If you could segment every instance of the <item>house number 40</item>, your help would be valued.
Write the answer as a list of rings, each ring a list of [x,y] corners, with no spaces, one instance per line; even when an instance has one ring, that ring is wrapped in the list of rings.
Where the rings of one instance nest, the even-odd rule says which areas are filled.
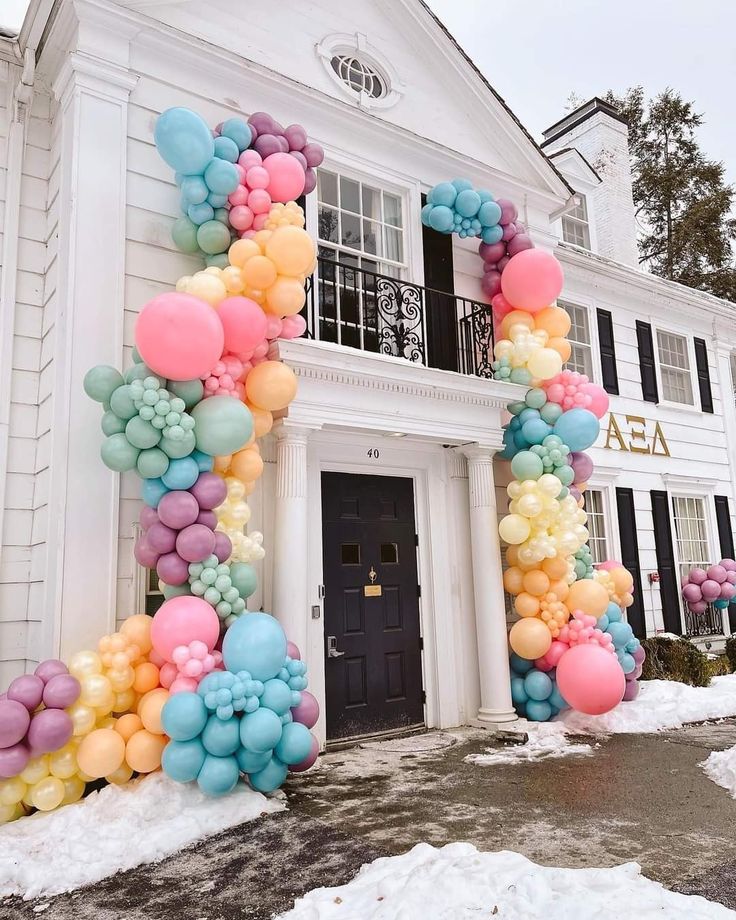
[[[375,448],[370,448],[367,452],[367,457],[374,459],[378,459],[380,456],[380,451]]]

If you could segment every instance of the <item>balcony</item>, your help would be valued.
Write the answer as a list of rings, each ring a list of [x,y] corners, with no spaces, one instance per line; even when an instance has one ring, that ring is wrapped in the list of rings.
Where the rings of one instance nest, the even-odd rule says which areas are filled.
[[[487,304],[431,289],[393,277],[320,256],[317,270],[309,282],[304,314],[307,324],[306,337],[370,352],[400,357],[410,362],[484,378],[492,378],[493,334],[491,311]]]
[[[702,614],[693,613],[685,603],[684,611],[685,637],[693,639],[704,637],[724,636],[723,612],[710,604]]]

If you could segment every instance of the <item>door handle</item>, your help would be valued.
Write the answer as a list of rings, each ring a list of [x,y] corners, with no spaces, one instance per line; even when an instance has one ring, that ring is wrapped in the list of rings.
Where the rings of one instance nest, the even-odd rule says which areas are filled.
[[[327,642],[328,644],[327,653],[329,658],[338,658],[343,656],[346,653],[338,650],[336,646],[337,640],[335,636],[328,636]]]

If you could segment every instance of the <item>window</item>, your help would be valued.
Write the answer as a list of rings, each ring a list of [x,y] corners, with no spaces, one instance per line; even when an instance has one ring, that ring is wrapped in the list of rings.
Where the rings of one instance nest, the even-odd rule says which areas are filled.
[[[736,403],[736,352],[731,352],[730,357],[731,384],[733,395],[735,405]]]
[[[333,70],[344,84],[359,94],[365,93],[373,99],[380,99],[386,95],[386,84],[378,72],[366,62],[355,56],[346,54],[334,55],[330,63]]]
[[[705,499],[696,497],[673,496],[672,505],[675,528],[680,577],[684,578],[693,566],[700,566],[706,568],[712,563],[709,545],[705,503]]]
[[[163,603],[165,599],[163,594],[159,587],[159,581],[157,573],[155,569],[151,570],[146,570],[145,577],[146,577],[145,604],[145,613],[150,616],[153,616]]]
[[[657,329],[657,341],[662,398],[669,401],[689,405],[694,405],[692,382],[687,340],[684,336]]]
[[[609,558],[607,543],[604,499],[602,491],[589,489],[583,493],[585,510],[588,516],[589,545],[594,565],[601,563]]]
[[[593,380],[593,365],[589,318],[588,309],[582,306],[566,303],[561,304],[571,317],[571,328],[567,336],[571,346],[571,356],[566,365],[570,369],[586,375]]]
[[[586,249],[590,249],[590,235],[586,199],[584,195],[578,194],[580,202],[573,210],[563,216],[562,221],[562,231],[563,241]]]
[[[357,32],[353,34],[335,33],[326,36],[316,44],[315,51],[327,75],[334,83],[342,95],[364,110],[386,109],[396,104],[403,94],[405,83],[391,61],[385,57],[379,48],[372,45],[365,34]]]

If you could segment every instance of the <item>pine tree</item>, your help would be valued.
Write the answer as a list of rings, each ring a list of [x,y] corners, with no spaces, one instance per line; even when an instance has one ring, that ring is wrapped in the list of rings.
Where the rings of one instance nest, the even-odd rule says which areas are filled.
[[[702,123],[702,117],[680,94],[669,88],[646,103],[642,86],[635,86],[619,98],[610,90],[605,97],[629,120],[629,141],[633,172],[633,194],[641,233],[639,239],[640,261],[655,274],[736,301],[736,268],[732,244],[736,237],[736,220],[731,214],[735,189],[725,183],[723,164],[706,158],[699,146],[695,131]]]

